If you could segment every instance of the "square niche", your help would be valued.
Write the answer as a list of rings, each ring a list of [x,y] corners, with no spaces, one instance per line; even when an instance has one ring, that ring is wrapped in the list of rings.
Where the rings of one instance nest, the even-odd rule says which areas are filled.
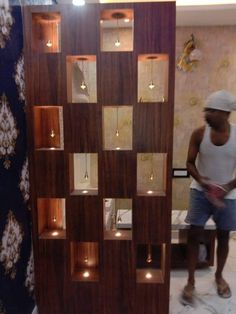
[[[71,242],[70,248],[71,252],[71,272],[72,280],[77,281],[82,281],[86,282],[93,281],[99,281],[99,274],[98,270],[99,264],[99,248],[98,243],[94,242]]]
[[[40,150],[64,150],[63,122],[63,111],[62,107],[58,106],[34,106],[34,137],[35,149]]]
[[[57,53],[61,51],[61,17],[60,13],[56,12],[44,12],[40,13],[32,13],[32,47],[35,52],[52,53]]]
[[[66,230],[65,207],[65,199],[59,198],[37,198],[38,220],[38,233],[40,239],[64,239],[66,234],[65,230]]]
[[[81,55],[79,56],[67,56],[66,60],[67,68],[67,99],[69,103],[97,103],[97,74],[96,55]]]
[[[154,196],[166,196],[166,175],[167,157],[167,153],[137,153],[137,195]]]
[[[169,58],[167,54],[146,54],[138,56],[138,102],[166,102],[168,99],[168,78],[169,62]]]
[[[134,18],[134,14],[132,9],[110,9],[108,10],[104,10],[101,12],[100,25],[101,51],[108,51],[112,52],[123,51],[133,51],[133,32]]]
[[[149,243],[145,244],[138,244],[137,247],[136,264],[137,262],[136,271],[136,281],[139,283],[164,283],[165,273],[166,246],[166,243],[160,244],[156,244]]]
[[[103,200],[104,225],[104,240],[132,240],[132,199],[120,198],[107,198]]]
[[[103,150],[132,150],[132,141],[133,119],[133,106],[104,106],[103,109]]]
[[[70,167],[70,185],[71,183],[70,190],[72,195],[98,195],[98,153],[75,153],[70,155],[69,159]]]

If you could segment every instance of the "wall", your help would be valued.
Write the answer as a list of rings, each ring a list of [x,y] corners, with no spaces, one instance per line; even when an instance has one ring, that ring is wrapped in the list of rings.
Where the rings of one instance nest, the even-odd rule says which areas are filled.
[[[236,26],[215,26],[213,27],[179,27],[176,31],[176,52],[177,60],[181,53],[185,42],[190,39],[190,35],[194,34],[197,44],[197,48],[202,51],[202,59],[193,72],[184,72],[176,69],[175,94],[174,140],[173,155],[173,168],[185,168],[185,163],[190,135],[195,128],[200,126],[204,123],[203,116],[204,99],[212,92],[219,89],[227,89],[236,95]],[[173,180],[173,200],[172,209],[186,209],[188,205],[188,196],[189,186],[191,179],[179,178]],[[236,122],[236,116],[234,112],[231,116],[231,121]]]

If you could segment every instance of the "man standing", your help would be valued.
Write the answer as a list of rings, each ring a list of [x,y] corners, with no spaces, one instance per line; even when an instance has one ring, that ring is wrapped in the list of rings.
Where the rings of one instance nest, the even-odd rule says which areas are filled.
[[[190,174],[193,178],[190,188],[190,204],[187,216],[185,221],[190,224],[188,240],[188,281],[182,292],[181,301],[184,305],[194,303],[195,281],[195,270],[198,257],[199,243],[202,240],[204,227],[208,219],[212,217],[215,222],[217,230],[217,265],[215,275],[215,281],[218,295],[223,298],[227,298],[231,297],[231,291],[229,285],[223,277],[222,272],[227,259],[229,247],[229,232],[236,229],[236,180],[233,175],[236,169],[236,125],[229,123],[229,116],[231,111],[236,109],[236,98],[230,93],[224,90],[220,90],[211,94],[206,101],[205,114],[206,125],[195,130],[192,134],[190,141],[187,160],[187,168]]]

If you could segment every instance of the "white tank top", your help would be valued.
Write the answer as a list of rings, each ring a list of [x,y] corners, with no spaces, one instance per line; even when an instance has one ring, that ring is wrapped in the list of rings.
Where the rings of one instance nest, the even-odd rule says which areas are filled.
[[[233,179],[235,174],[236,164],[236,125],[230,123],[230,135],[228,141],[224,145],[218,146],[214,145],[211,141],[210,134],[210,126],[206,125],[202,141],[200,145],[199,152],[197,159],[197,168],[200,174],[201,175],[207,177],[212,181],[221,185],[227,183]],[[196,180],[194,179],[189,187],[201,190],[203,189]],[[236,199],[236,189],[234,189],[225,197],[228,199]]]

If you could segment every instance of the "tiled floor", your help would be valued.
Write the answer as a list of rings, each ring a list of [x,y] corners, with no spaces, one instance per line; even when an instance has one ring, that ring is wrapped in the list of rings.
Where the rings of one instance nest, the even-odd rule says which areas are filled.
[[[222,299],[217,295],[214,283],[214,277],[215,267],[211,267],[207,269],[201,270],[197,270],[196,275],[196,304],[194,308],[189,306],[182,306],[179,301],[179,297],[182,289],[186,282],[187,275],[187,271],[183,270],[173,271],[171,273],[170,302],[170,314],[190,314],[194,313],[199,314],[207,314],[211,313],[218,314],[236,314],[236,233],[231,235],[229,256],[225,267],[224,276],[230,285],[232,292],[232,297],[229,299]]]

